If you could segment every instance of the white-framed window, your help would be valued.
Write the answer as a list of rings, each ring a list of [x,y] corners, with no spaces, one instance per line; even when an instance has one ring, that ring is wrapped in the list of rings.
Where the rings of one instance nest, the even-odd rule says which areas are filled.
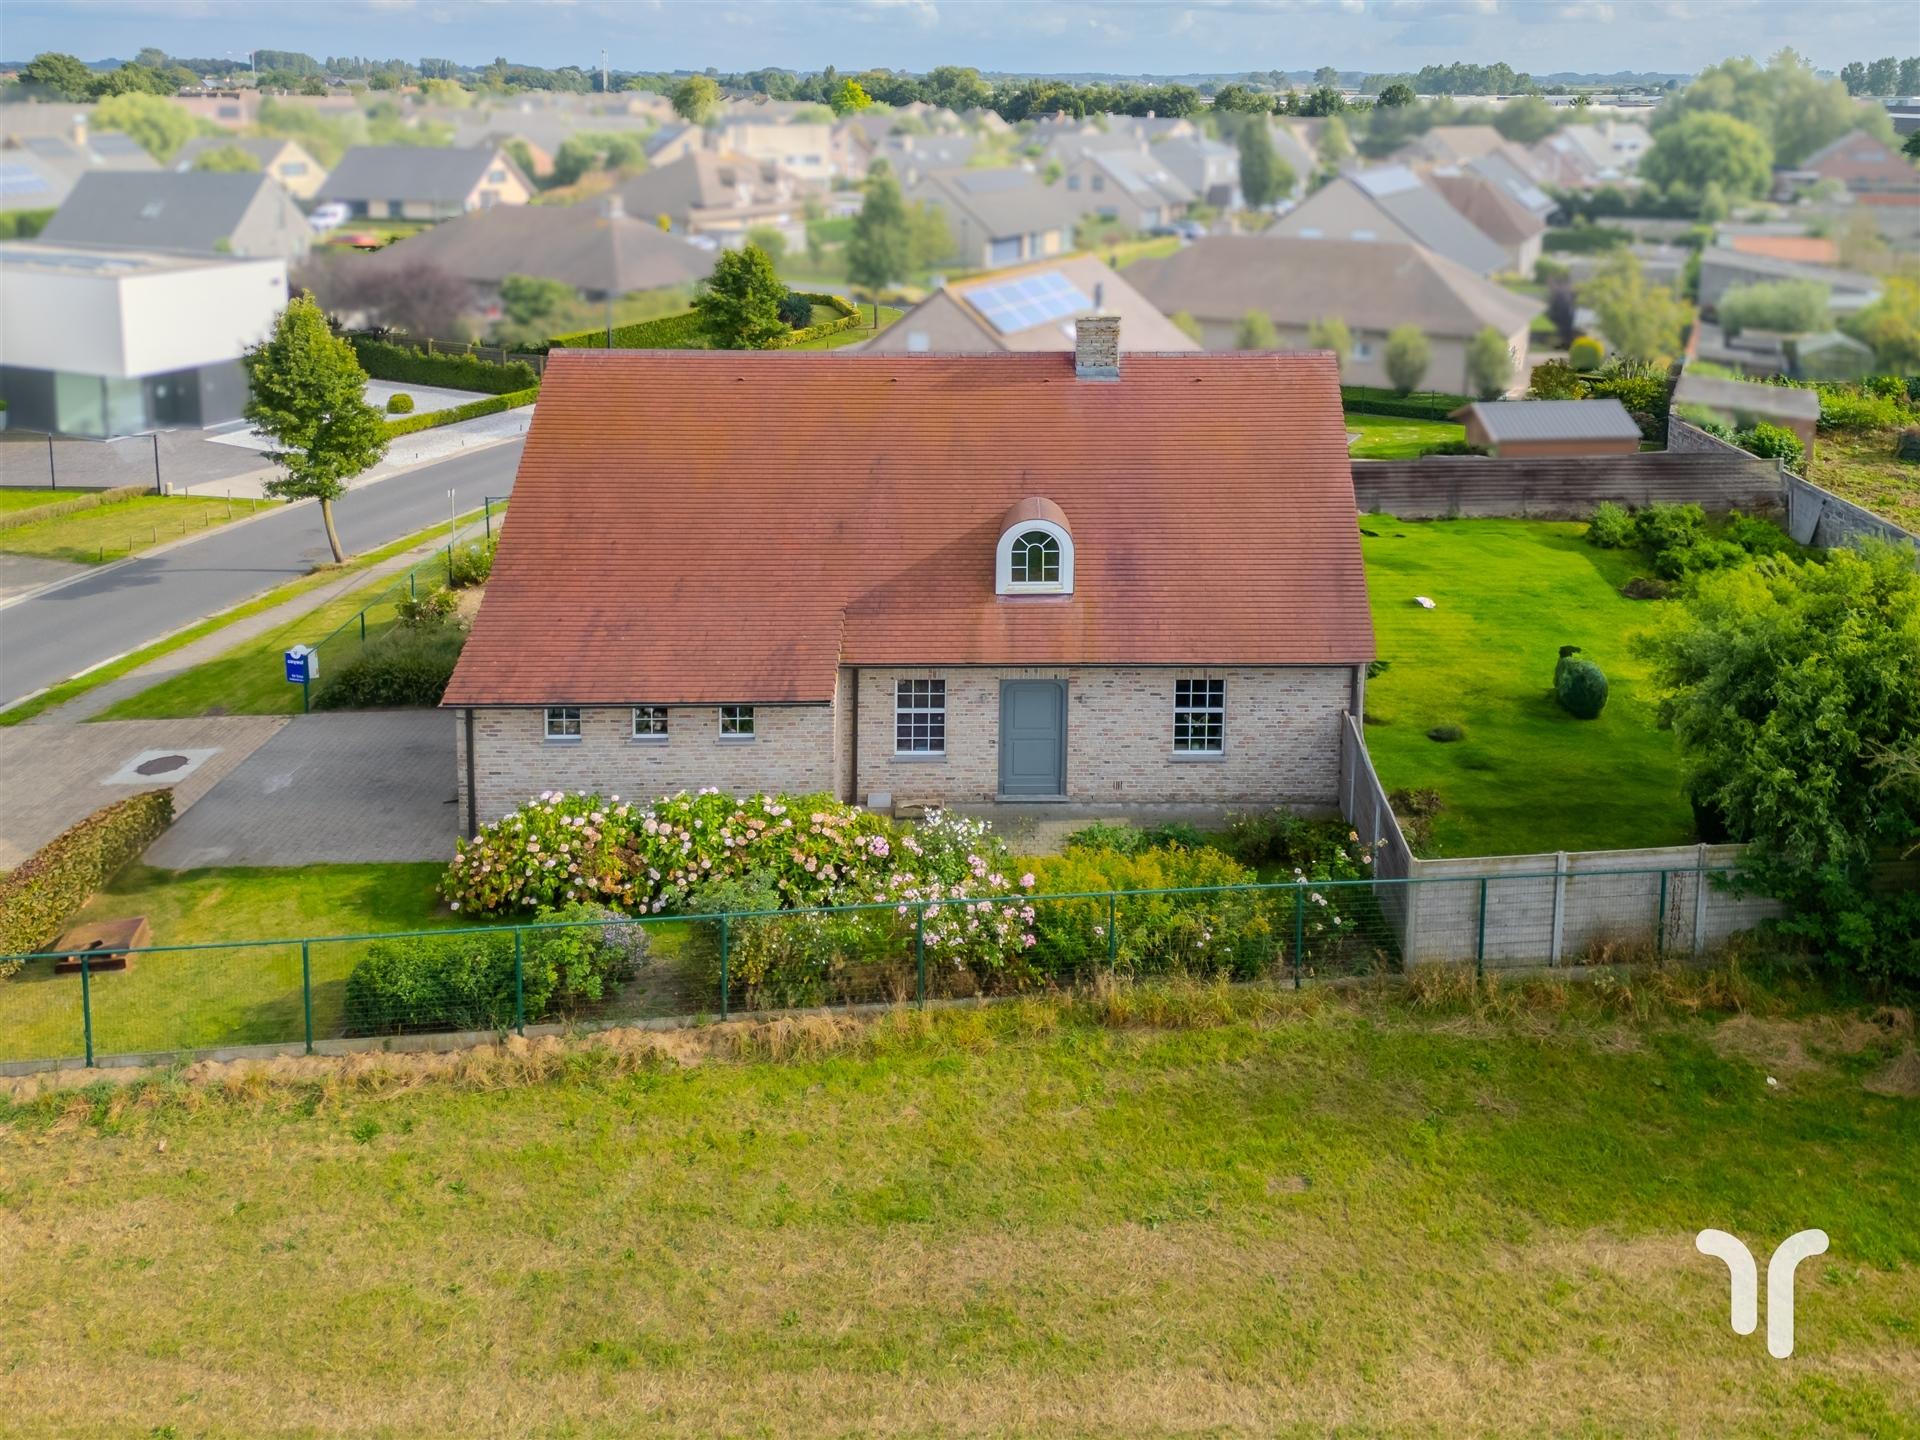
[[[1072,594],[1075,546],[1066,526],[1045,519],[1017,520],[1003,532],[996,548],[996,592],[1005,595],[1032,594]]]
[[[1373,353],[1373,347],[1370,341],[1360,338],[1355,338],[1353,346],[1353,358],[1362,361],[1371,360]]]
[[[724,741],[747,741],[755,738],[755,720],[754,707],[749,705],[730,705],[720,707],[719,738]]]
[[[1173,747],[1176,754],[1218,754],[1224,751],[1225,679],[1177,679],[1175,685]]]
[[[566,706],[562,707],[546,707],[545,712],[545,738],[551,741],[579,741],[582,737],[582,726],[581,711],[579,707]]]
[[[1061,549],[1059,539],[1049,531],[1035,529],[1024,532],[1015,538],[1010,555],[1009,581],[1015,585],[1058,585],[1061,574]]]
[[[896,682],[896,755],[943,755],[945,751],[946,695],[944,679],[901,679]]]
[[[668,736],[668,712],[665,706],[633,706],[631,720],[631,735],[634,740],[665,742]]]

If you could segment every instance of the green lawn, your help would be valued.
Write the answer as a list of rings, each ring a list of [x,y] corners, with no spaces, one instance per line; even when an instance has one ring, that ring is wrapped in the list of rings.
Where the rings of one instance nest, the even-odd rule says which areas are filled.
[[[1396,459],[1417,458],[1433,445],[1464,441],[1465,431],[1461,423],[1376,415],[1349,411],[1345,415],[1345,427],[1349,432],[1360,431],[1360,438],[1352,443],[1349,454],[1355,459]]]
[[[1899,430],[1854,432],[1822,432],[1817,436],[1809,480],[1872,511],[1920,534],[1920,464],[1900,461],[1893,453]]]
[[[1,531],[0,550],[83,563],[104,563],[247,516],[277,502],[184,496],[143,496]]]
[[[9,1434],[217,1437],[452,1434],[1539,1435],[1913,1436],[1919,1407],[1920,1102],[1879,1092],[1903,1037],[1855,1012],[1823,1017],[1661,1007],[1659,977],[1618,986],[1502,988],[1480,1007],[1363,994],[1148,991],[852,1022],[821,1020],[478,1057],[158,1079],[0,1105],[0,1225],[7,1233],[5,1378]],[[1797,1271],[1795,1356],[1783,1363],[1728,1326],[1727,1271],[1692,1244],[1708,1224],[1733,1230],[1762,1260],[1786,1234],[1818,1224],[1833,1248]]]
[[[1690,809],[1681,793],[1678,754],[1671,735],[1657,729],[1645,690],[1647,670],[1628,645],[1631,634],[1654,623],[1660,602],[1627,600],[1617,589],[1645,567],[1636,555],[1585,545],[1582,525],[1493,519],[1413,523],[1363,514],[1363,546],[1380,656],[1388,668],[1367,683],[1367,744],[1385,788],[1434,788],[1446,807],[1434,820],[1427,855],[1474,855],[1681,844],[1694,839]],[[1611,686],[1606,710],[1597,721],[1578,721],[1557,706],[1550,689],[1560,645],[1576,644],[1606,672]],[[1464,740],[1439,744],[1426,732],[1446,724],[1465,728]],[[1432,611],[1417,606],[1415,595],[1436,601]]]
[[[72,492],[64,492],[50,487],[25,489],[17,488],[0,488],[0,514],[8,514],[52,504],[75,498]]]
[[[318,644],[327,637],[334,637],[321,649],[322,680],[359,652],[360,630],[353,617],[367,609],[366,638],[370,642],[395,623],[394,603],[408,594],[405,574],[369,582],[308,613],[234,646],[225,653],[120,701],[95,718],[101,720],[180,718],[222,714],[296,714],[303,708],[302,690],[284,680],[284,651],[295,644]],[[421,590],[444,581],[444,561],[436,555],[425,558],[416,569]]]
[[[862,318],[861,324],[814,341],[791,347],[794,351],[822,351],[857,344],[870,338],[899,319],[904,311],[897,307],[882,304],[878,308],[878,326],[874,327],[875,306],[863,303],[860,307]],[[823,323],[839,317],[827,307],[815,306],[814,323]]]

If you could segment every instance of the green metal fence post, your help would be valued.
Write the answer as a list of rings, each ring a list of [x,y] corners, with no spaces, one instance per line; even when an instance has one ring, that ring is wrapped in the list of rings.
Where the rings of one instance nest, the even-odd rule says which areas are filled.
[[[483,498],[483,505],[486,539],[491,540],[491,498]]]
[[[1669,871],[1663,869],[1660,873],[1660,881],[1655,922],[1655,936],[1656,954],[1664,954],[1665,942]]]
[[[358,617],[359,623],[359,637],[363,650],[366,643],[366,618],[365,609],[363,608]]]
[[[1486,930],[1487,896],[1487,879],[1483,877],[1479,880],[1478,919],[1476,949],[1476,978],[1484,978],[1484,957]]]
[[[525,1020],[524,991],[523,941],[524,931],[519,927],[514,928],[514,1002],[515,1030],[524,1036]]]
[[[1117,967],[1117,910],[1115,893],[1111,889],[1107,895],[1108,922],[1107,927],[1109,970],[1110,976]]]
[[[88,1068],[94,1067],[94,1049],[90,991],[90,961],[88,952],[82,951],[80,955],[81,965],[81,982],[85,1063]]]
[[[307,669],[303,671],[302,685],[303,697],[303,713],[310,713],[311,709],[310,700],[310,679],[308,675],[311,667],[312,659],[311,654],[306,661]]]
[[[917,1004],[924,1009],[926,1002],[925,905],[923,904],[917,909],[915,946],[917,978]]]
[[[720,918],[720,1016],[723,1021],[728,1018],[729,1008],[729,949],[730,945],[729,916],[724,912]]]
[[[305,1041],[305,1052],[311,1056],[314,1046],[313,1017],[313,1001],[310,956],[310,941],[302,940],[301,946],[302,981]]]
[[[1305,913],[1304,909],[1305,889],[1304,878],[1295,881],[1294,906],[1294,926],[1293,969],[1295,988],[1300,989],[1302,985],[1303,953],[1305,929],[1304,925]]]
[[[409,583],[409,594],[410,598],[417,598],[416,581],[416,573],[410,570],[408,575]]]

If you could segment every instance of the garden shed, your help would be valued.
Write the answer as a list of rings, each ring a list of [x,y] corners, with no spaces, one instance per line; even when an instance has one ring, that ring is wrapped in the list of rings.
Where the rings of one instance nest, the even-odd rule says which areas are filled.
[[[1617,398],[1606,399],[1478,401],[1454,413],[1465,425],[1467,444],[1488,448],[1491,454],[1502,458],[1631,454],[1638,451],[1642,437],[1637,423]]]

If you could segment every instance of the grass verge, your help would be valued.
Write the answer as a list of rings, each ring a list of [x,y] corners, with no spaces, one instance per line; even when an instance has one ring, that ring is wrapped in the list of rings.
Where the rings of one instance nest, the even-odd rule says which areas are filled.
[[[1758,995],[1654,976],[1607,990],[1541,984],[1470,992],[1450,980],[1349,995],[1156,987],[860,1022],[828,1017],[447,1056],[214,1067],[43,1095],[0,1110],[0,1212],[11,1317],[1,1389],[16,1434],[525,1433],[613,1436],[646,1426],[695,1433],[1460,1433],[1910,1434],[1920,1385],[1920,1195],[1908,1181],[1920,1104],[1871,1088],[1911,1037],[1905,1013],[1807,1015]],[[1818,1223],[1834,1246],[1798,1274],[1796,1355],[1785,1365],[1727,1326],[1726,1271],[1691,1245],[1706,1224],[1732,1229],[1763,1255],[1785,1234]],[[113,1386],[76,1383],[80,1355]]]
[[[1899,433],[1896,428],[1882,431],[1822,432],[1817,437],[1811,471],[1807,478],[1826,489],[1895,522],[1911,532],[1920,533],[1920,464],[1898,460],[1894,449]]]
[[[1367,686],[1367,744],[1385,789],[1433,789],[1444,803],[1421,850],[1428,855],[1477,855],[1683,844],[1694,838],[1691,812],[1681,792],[1680,760],[1671,734],[1658,729],[1646,690],[1648,668],[1630,649],[1630,636],[1653,623],[1659,602],[1627,600],[1618,588],[1645,567],[1639,555],[1587,546],[1581,524],[1504,520],[1413,522],[1363,514],[1362,543],[1382,670]],[[1561,644],[1576,644],[1608,674],[1610,699],[1597,721],[1575,720],[1552,696],[1552,674]],[[1428,738],[1430,729],[1458,726],[1465,736],[1448,744]],[[1417,606],[1416,595],[1436,601],[1433,611]]]
[[[89,564],[104,563],[246,517],[280,502],[264,500],[229,500],[222,498],[148,495],[0,531],[0,551]]]
[[[1417,458],[1435,445],[1452,442],[1465,442],[1464,426],[1458,423],[1383,416],[1358,412],[1347,412],[1344,416],[1345,428],[1350,432],[1359,432],[1359,438],[1350,445],[1350,457],[1357,459],[1402,459]]]

